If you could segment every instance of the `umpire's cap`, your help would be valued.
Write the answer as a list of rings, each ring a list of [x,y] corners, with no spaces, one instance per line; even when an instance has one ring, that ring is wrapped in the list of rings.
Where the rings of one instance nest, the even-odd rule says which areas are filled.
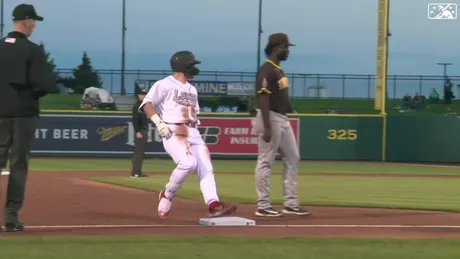
[[[181,72],[185,73],[189,71],[194,65],[201,64],[201,61],[198,61],[195,57],[193,53],[189,51],[179,51],[175,53],[171,56],[170,62],[171,68],[173,72]]]
[[[13,11],[12,13],[13,21],[18,21],[22,20],[31,19],[38,21],[43,21],[44,19],[42,16],[38,15],[33,5],[23,4],[19,4],[21,5],[16,6]]]
[[[271,34],[268,39],[268,45],[275,46],[285,45],[288,46],[294,46],[296,45],[290,42],[288,37],[287,34],[283,33],[274,33],[276,34]]]
[[[146,95],[148,93],[149,89],[149,81],[147,80],[136,80],[135,83],[135,94],[138,95]]]

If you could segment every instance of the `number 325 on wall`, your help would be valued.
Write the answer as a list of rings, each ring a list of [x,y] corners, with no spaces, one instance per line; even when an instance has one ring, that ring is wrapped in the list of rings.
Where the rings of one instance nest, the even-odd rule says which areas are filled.
[[[332,140],[356,140],[358,136],[357,130],[353,130],[337,129],[339,130],[333,129],[329,129],[327,139]]]

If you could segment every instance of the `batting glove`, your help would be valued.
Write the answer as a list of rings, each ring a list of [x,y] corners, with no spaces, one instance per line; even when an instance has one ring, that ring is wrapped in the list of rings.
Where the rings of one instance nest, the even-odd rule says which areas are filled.
[[[169,129],[166,124],[162,121],[158,115],[159,114],[155,114],[149,119],[155,124],[160,136],[163,137],[167,138],[171,136],[171,133]]]

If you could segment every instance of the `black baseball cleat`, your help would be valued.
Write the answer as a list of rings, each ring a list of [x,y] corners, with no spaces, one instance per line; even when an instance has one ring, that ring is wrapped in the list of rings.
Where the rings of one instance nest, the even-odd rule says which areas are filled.
[[[20,232],[24,230],[24,224],[20,222],[15,222],[13,223],[6,223],[4,227],[5,228],[5,232]]]
[[[300,207],[284,207],[282,211],[284,215],[285,214],[292,215],[305,216],[310,215],[310,213],[307,209]]]
[[[261,217],[280,217],[284,215],[280,212],[272,208],[266,208],[264,209],[257,209],[257,211],[255,213],[256,216]]]
[[[148,177],[148,175],[147,175],[142,172],[134,174],[131,175],[132,179],[133,178]]]

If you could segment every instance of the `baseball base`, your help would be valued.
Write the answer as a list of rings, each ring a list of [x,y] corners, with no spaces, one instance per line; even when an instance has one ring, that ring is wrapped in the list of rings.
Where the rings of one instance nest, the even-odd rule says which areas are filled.
[[[255,221],[250,219],[239,217],[221,217],[217,218],[202,218],[199,220],[199,224],[203,226],[252,226],[257,225]]]

